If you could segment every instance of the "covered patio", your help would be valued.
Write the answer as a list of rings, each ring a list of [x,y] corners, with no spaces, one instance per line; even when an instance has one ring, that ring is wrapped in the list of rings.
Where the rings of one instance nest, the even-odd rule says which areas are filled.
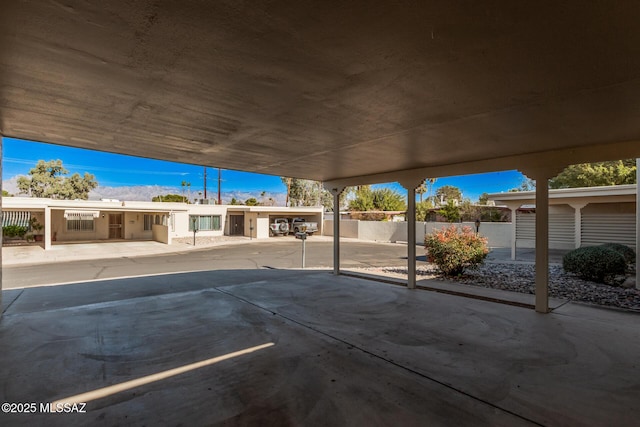
[[[345,187],[398,181],[408,192],[408,288],[392,287],[340,276],[340,221],[334,221],[333,275],[274,271],[211,273],[205,287],[197,276],[174,276],[170,287],[159,277],[144,277],[102,286],[40,288],[4,296],[7,311],[0,322],[0,342],[9,349],[1,353],[4,401],[67,399],[91,391],[188,366],[189,372],[94,399],[92,413],[60,417],[34,415],[49,424],[85,424],[87,415],[97,423],[138,424],[159,422],[263,424],[430,424],[434,425],[627,424],[637,421],[637,318],[623,313],[599,312],[537,315],[534,311],[416,291],[415,189],[426,178],[518,169],[535,182],[536,312],[548,314],[548,180],[569,164],[640,157],[640,30],[640,9],[632,2],[590,3],[574,0],[544,4],[495,1],[473,3],[425,2],[229,2],[115,1],[37,1],[4,3],[0,19],[0,138],[9,137],[152,158],[322,181],[337,207]],[[31,418],[8,414],[13,423],[31,424]]]
[[[86,413],[65,414],[49,413],[0,415],[5,424],[86,425],[116,424],[121,425],[326,425],[381,426],[394,424],[444,426],[588,425],[633,425],[640,416],[636,391],[640,385],[636,355],[640,353],[636,314],[566,304],[547,316],[538,316],[533,310],[418,290],[407,293],[406,288],[343,276],[335,277],[326,271],[262,270],[225,270],[117,280],[5,291],[4,317],[0,325],[0,342],[9,343],[0,355],[0,377],[4,401],[86,403]]]

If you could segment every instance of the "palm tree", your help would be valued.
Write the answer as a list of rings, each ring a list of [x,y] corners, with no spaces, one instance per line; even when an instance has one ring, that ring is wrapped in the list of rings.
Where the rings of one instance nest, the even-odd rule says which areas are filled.
[[[415,191],[420,197],[420,203],[424,202],[423,201],[423,195],[427,190],[426,184],[426,180],[425,179],[415,190]]]
[[[428,198],[431,199],[432,197],[432,193],[434,185],[437,180],[437,178],[426,178],[424,182],[425,185],[428,186],[429,191],[428,194]]]

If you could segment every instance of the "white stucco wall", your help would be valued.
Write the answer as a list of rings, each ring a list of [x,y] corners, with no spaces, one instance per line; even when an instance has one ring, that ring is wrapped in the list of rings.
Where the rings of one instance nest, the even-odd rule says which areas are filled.
[[[364,240],[387,242],[407,241],[407,222],[401,222],[367,221],[349,220],[342,220],[340,224],[341,228],[341,237],[358,238]],[[488,238],[490,247],[510,247],[511,229],[511,223],[482,223],[480,227],[480,234]],[[448,223],[432,222],[416,222],[416,242],[420,244],[424,244],[424,236],[436,229],[440,229],[449,225]],[[333,220],[324,220],[325,235],[331,236],[333,231]],[[475,223],[463,223],[455,225],[469,226],[475,229]]]
[[[340,236],[347,238],[358,238],[358,223],[361,221],[355,220],[340,220]],[[333,220],[329,219],[323,221],[323,235],[328,236],[333,236]]]
[[[259,239],[268,238],[269,238],[269,218],[267,217],[261,217],[257,218],[257,223],[255,233],[255,237]]]
[[[158,242],[167,244],[171,244],[171,235],[169,231],[169,226],[160,225],[154,224],[152,227],[152,236],[153,240]]]

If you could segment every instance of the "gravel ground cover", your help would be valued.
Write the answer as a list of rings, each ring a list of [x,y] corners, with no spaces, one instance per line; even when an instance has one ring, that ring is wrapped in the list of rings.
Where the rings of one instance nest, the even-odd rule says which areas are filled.
[[[616,287],[583,280],[569,273],[564,272],[561,266],[551,265],[549,271],[549,296],[579,302],[604,306],[621,308],[640,312],[640,289]],[[493,263],[487,263],[474,270],[468,270],[460,277],[448,280],[467,285],[531,294],[535,294],[535,266],[531,264]],[[434,265],[418,266],[417,271],[418,279],[428,279],[445,280],[438,270]],[[367,268],[366,271],[385,273],[393,276],[406,278],[407,271],[406,267],[383,267],[379,268]]]

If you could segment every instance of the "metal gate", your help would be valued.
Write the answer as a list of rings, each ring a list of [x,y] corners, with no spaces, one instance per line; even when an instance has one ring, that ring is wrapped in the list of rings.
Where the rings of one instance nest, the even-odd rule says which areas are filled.
[[[230,215],[229,228],[229,235],[237,235],[244,236],[244,215]]]
[[[109,232],[108,239],[122,239],[123,231],[123,215],[120,213],[116,214],[109,214]]]

